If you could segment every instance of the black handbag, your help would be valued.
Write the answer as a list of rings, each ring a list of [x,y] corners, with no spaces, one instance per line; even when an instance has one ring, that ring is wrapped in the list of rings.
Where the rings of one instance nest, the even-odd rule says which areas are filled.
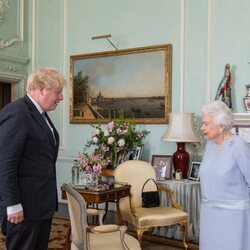
[[[142,188],[141,199],[142,197],[142,207],[148,208],[153,207],[158,207],[160,204],[159,194],[158,191],[143,191],[145,186],[147,183],[147,182],[151,180],[155,183],[156,187],[157,187],[155,180],[150,178],[144,184]]]

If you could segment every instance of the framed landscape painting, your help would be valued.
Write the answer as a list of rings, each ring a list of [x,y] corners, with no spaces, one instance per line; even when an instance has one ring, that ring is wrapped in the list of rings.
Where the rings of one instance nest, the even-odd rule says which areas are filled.
[[[118,118],[118,114],[122,114],[126,121],[132,121],[136,123],[149,123],[153,124],[168,123],[168,114],[171,109],[171,52],[172,48],[170,44],[161,45],[121,50],[70,56],[70,123],[106,123],[113,119]]]

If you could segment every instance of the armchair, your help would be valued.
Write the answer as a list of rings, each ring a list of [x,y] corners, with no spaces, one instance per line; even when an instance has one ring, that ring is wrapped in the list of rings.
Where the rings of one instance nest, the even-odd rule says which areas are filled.
[[[111,250],[109,249],[118,250],[126,250],[128,249],[141,250],[138,240],[131,236],[126,234],[125,232],[127,228],[126,226],[110,225],[102,225],[93,227],[89,227],[87,223],[87,215],[89,211],[87,212],[86,204],[82,196],[69,185],[67,184],[63,184],[62,189],[66,192],[68,203],[70,219],[71,227],[72,241],[71,246],[71,250]]]
[[[183,243],[186,250],[187,248],[186,240],[188,229],[188,214],[184,212],[182,208],[175,200],[173,196],[174,191],[158,184],[157,185],[157,189],[166,192],[173,207],[164,206],[148,208],[142,207],[141,197],[142,187],[146,180],[150,178],[155,180],[156,176],[154,168],[148,163],[144,161],[138,160],[130,160],[124,162],[116,167],[114,174],[115,181],[120,182],[126,182],[131,185],[131,190],[130,196],[120,199],[119,204],[122,219],[134,226],[136,230],[138,240],[141,243],[143,233],[153,227],[167,226],[171,225],[178,224],[182,227],[183,233]],[[156,187],[153,182],[149,182],[144,190],[147,191],[155,191]]]

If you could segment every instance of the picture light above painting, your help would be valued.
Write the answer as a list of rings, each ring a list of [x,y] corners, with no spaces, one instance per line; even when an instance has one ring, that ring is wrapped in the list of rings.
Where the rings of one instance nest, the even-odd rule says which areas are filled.
[[[144,47],[114,51],[77,55],[70,56],[70,82],[71,86],[70,93],[70,123],[107,123],[113,118],[117,118],[117,114],[122,112],[126,121],[132,121],[139,124],[155,124],[168,123],[168,114],[171,110],[171,56],[172,46],[168,44],[154,46]]]

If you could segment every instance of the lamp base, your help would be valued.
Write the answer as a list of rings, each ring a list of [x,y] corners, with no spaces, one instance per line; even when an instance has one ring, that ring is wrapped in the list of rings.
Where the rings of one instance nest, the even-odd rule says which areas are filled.
[[[185,147],[185,143],[183,142],[177,142],[177,150],[173,155],[173,163],[175,171],[179,170],[182,172],[182,176],[183,178],[187,178],[188,171],[190,158],[188,152],[186,152]]]

